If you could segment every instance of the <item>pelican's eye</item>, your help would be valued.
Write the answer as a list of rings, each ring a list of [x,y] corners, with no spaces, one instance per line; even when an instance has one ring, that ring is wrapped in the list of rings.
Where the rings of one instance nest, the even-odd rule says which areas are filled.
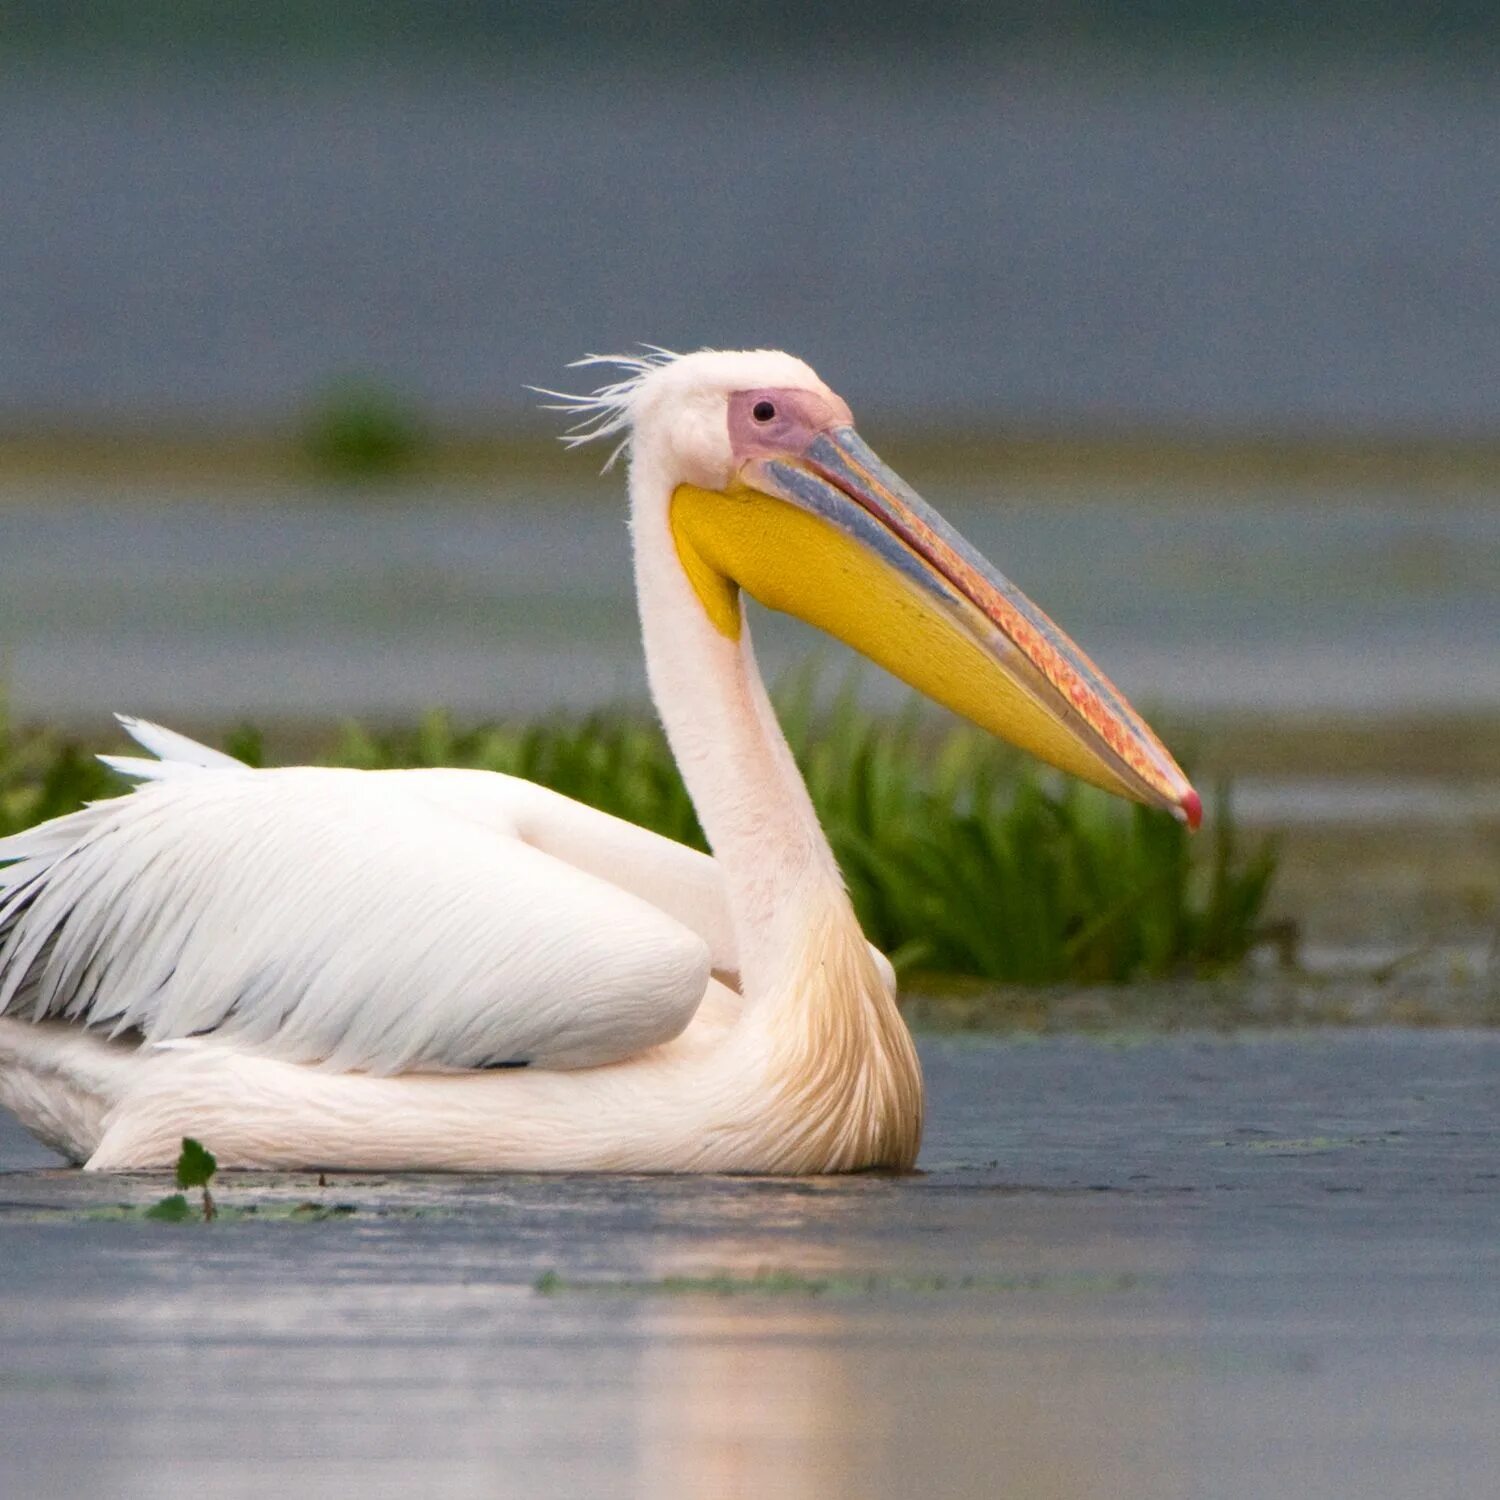
[[[763,399],[755,403],[752,409],[752,415],[757,422],[764,423],[771,421],[776,415],[776,407],[771,401]]]

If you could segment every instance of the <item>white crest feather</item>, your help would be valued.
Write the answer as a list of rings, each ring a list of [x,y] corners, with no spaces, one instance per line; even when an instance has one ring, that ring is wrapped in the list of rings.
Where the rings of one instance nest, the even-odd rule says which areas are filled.
[[[543,409],[561,412],[581,419],[563,434],[561,441],[571,449],[597,440],[621,437],[604,464],[602,472],[608,472],[629,446],[633,402],[640,385],[650,374],[680,358],[676,352],[653,345],[643,345],[643,355],[588,355],[571,363],[568,368],[604,366],[626,372],[623,377],[587,394],[577,394],[533,386],[528,388],[537,394],[553,398]]]

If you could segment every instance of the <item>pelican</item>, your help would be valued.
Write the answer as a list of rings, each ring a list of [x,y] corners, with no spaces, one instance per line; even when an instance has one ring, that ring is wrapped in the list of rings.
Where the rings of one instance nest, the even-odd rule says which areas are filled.
[[[95,1171],[162,1167],[192,1135],[233,1168],[810,1173],[913,1166],[925,1108],[921,1071],[888,962],[866,942],[755,665],[743,596],[792,614],[847,643],[939,703],[1069,773],[1198,825],[1201,802],[1166,749],[1078,647],[876,456],[857,433],[848,406],[801,361],[781,351],[703,352],[606,360],[621,378],[564,406],[580,417],[568,440],[615,439],[625,453],[639,614],[651,693],[713,852],[711,858],[517,778],[466,770],[254,769],[152,724],[121,720],[155,759],[105,757],[136,789],[0,841],[0,1102],[41,1140]]]

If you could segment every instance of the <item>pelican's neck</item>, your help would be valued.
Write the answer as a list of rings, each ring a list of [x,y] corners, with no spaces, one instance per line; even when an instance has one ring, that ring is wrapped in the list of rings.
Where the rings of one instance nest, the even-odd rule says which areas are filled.
[[[744,620],[735,639],[724,635],[711,620],[683,570],[669,526],[670,486],[638,459],[631,474],[635,570],[647,668],[653,697],[698,816],[725,878],[740,951],[741,977],[747,995],[762,992],[805,960],[809,922],[829,920],[855,925],[837,866],[765,690]]]
[[[875,1165],[909,1168],[917,1156],[922,1124],[922,1074],[909,1031],[863,937],[833,856],[763,686],[742,614],[733,638],[717,630],[687,576],[670,529],[670,479],[636,457],[631,476],[635,568],[647,666],[652,692],[679,767],[723,875],[737,940],[742,991],[773,1045],[769,1064],[789,1108],[781,1117],[783,1158],[829,1170]]]

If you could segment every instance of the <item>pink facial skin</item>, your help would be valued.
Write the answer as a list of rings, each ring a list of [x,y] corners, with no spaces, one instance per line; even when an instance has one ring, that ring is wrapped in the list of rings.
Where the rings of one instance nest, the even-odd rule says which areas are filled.
[[[846,404],[836,396],[799,389],[766,388],[732,393],[729,399],[728,431],[737,467],[753,459],[778,458],[802,455],[818,435],[833,428],[852,425],[852,415]]]

